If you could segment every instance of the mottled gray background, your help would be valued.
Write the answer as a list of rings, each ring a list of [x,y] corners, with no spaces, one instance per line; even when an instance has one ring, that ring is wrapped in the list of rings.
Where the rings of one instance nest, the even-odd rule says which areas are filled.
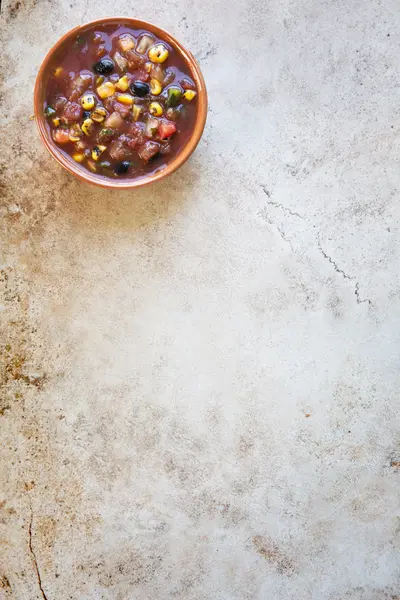
[[[2,354],[0,508],[0,599],[12,600],[394,600],[400,597],[399,425],[400,259],[399,217],[400,99],[399,88],[400,0],[166,0],[157,4],[124,0],[3,0],[1,23],[1,129],[2,304],[0,341]],[[45,52],[65,31],[89,19],[118,13],[152,20],[177,36],[197,56],[209,87],[210,111],[204,136],[193,158],[168,180],[137,192],[116,193],[86,186],[65,173],[43,149],[31,117],[33,81]]]

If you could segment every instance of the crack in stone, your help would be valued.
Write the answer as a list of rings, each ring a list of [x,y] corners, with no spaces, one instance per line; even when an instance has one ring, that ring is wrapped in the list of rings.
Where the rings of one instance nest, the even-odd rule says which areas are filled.
[[[29,499],[30,507],[30,518],[28,534],[29,536],[29,550],[34,564],[37,577],[38,583],[41,593],[43,600],[48,600],[43,588],[37,558],[35,552],[33,548],[32,539],[32,534],[33,512],[32,505]]]
[[[279,208],[288,214],[295,217],[302,219],[304,219],[304,217],[298,213],[288,208],[281,204],[271,200],[267,200],[267,204],[271,205],[277,208]],[[261,188],[266,196],[269,198],[271,197],[271,194],[267,188],[263,185],[261,185]]]
[[[354,293],[356,297],[357,304],[366,303],[370,305],[373,304],[369,298],[363,299],[360,297],[359,284],[355,277],[349,275],[342,269],[338,265],[324,250],[322,247],[319,239],[317,239],[318,247],[323,256],[333,267],[336,272],[340,274],[343,278],[353,282],[355,287],[354,289]],[[304,220],[304,217],[297,212],[293,211],[281,204],[271,200],[271,194],[265,185],[260,184],[260,186],[264,193],[268,198],[267,205],[271,205],[282,210],[284,212],[290,215]],[[287,237],[285,233],[268,215],[265,209],[260,212],[261,216],[271,225],[275,226],[283,240],[287,242],[292,247],[291,241]]]
[[[205,54],[197,59],[199,63],[200,62],[204,61],[210,56],[215,55],[218,49],[217,46],[214,46],[209,49],[209,50],[205,52]]]
[[[347,279],[353,282],[354,278],[346,274],[343,270],[339,268],[335,261],[324,251],[319,241],[318,242],[318,246],[321,252],[325,259],[327,259],[334,268],[335,271],[340,274],[346,279]]]
[[[318,239],[318,247],[320,251],[326,260],[333,266],[335,271],[343,276],[343,278],[348,280],[354,282],[355,288],[354,293],[356,297],[357,304],[368,303],[370,306],[372,303],[370,299],[361,299],[359,291],[359,284],[356,280],[356,278],[347,274],[343,269],[339,268],[337,264],[323,249]]]
[[[266,210],[264,209],[259,212],[259,215],[270,225],[276,228],[280,236],[285,242],[289,244],[292,249],[292,244],[290,240],[286,235],[283,229],[276,223],[270,218]]]
[[[277,230],[282,239],[286,242],[291,246],[291,242],[290,241],[287,237],[284,231],[275,223],[271,220],[268,220],[268,223],[276,227]]]
[[[87,16],[89,9],[88,2],[86,2],[85,8],[84,10],[81,18],[82,24],[85,24],[86,22]]]
[[[373,305],[372,304],[371,300],[367,298],[365,299],[361,299],[359,293],[359,284],[360,283],[356,282],[355,287],[355,294],[357,302],[357,304],[366,303],[368,303],[369,305]]]

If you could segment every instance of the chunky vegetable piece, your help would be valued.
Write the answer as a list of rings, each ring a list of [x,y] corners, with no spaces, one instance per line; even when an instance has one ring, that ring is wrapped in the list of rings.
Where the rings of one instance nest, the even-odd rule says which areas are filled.
[[[160,124],[158,129],[159,137],[162,141],[163,140],[169,137],[175,133],[177,129],[176,125],[174,122],[168,121],[165,119],[163,119]]]
[[[105,26],[80,34],[73,44],[64,47],[49,70],[44,111],[52,138],[57,145],[84,169],[107,178],[136,178],[164,168],[167,161],[174,157],[187,142],[192,132],[197,108],[197,91],[182,57],[164,41],[156,38],[149,32],[132,30],[122,24],[118,27]]]
[[[133,37],[129,34],[122,34],[117,41],[117,45],[120,51],[122,52],[126,52],[134,48],[135,46],[135,41]]]

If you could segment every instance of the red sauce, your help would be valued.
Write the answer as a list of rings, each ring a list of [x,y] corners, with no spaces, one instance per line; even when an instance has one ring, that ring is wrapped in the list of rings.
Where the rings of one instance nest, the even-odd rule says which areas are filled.
[[[60,49],[48,71],[44,109],[51,136],[61,151],[90,171],[104,177],[137,179],[161,170],[186,144],[193,130],[197,107],[196,87],[180,54],[170,45],[144,30],[135,30],[125,26],[105,25],[86,31]]]

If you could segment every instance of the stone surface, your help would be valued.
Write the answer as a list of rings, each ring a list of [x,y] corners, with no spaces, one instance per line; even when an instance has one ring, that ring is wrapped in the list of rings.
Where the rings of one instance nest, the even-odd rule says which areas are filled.
[[[2,315],[1,334],[0,600],[166,600],[393,600],[400,596],[399,528],[399,345],[400,341],[399,66],[400,7],[398,0],[170,1],[158,13],[154,5],[98,0],[3,0],[1,22],[3,87],[1,118]],[[188,45],[199,59],[209,88],[210,110],[204,137],[192,159],[167,181],[136,192],[114,193],[86,186],[65,173],[43,149],[32,119],[32,88],[42,57],[63,32],[92,18],[118,13],[154,20]]]

